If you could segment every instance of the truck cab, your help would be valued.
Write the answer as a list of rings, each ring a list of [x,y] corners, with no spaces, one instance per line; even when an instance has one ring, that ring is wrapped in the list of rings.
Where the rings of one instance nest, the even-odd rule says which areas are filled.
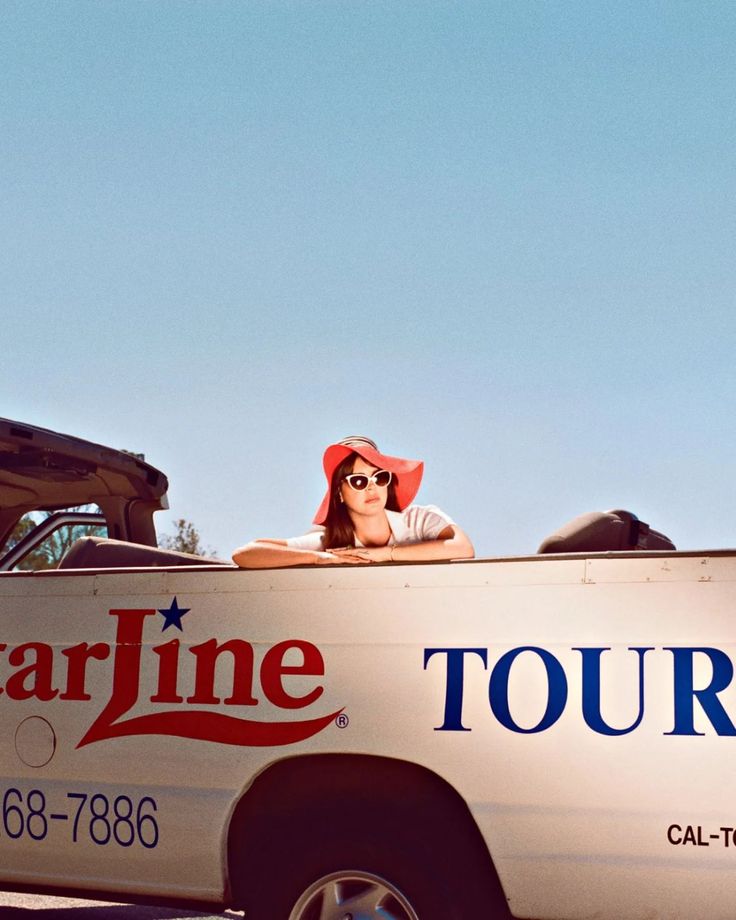
[[[166,503],[167,479],[141,457],[9,420],[0,420],[0,763],[0,885],[9,889],[245,910],[246,920],[466,920],[470,917],[570,920],[574,918],[730,917],[736,894],[736,832],[727,801],[733,773],[729,753],[736,731],[732,613],[736,596],[736,550],[678,551],[660,534],[621,512],[585,516],[544,541],[536,554],[452,562],[241,570],[225,562],[158,549],[153,517]],[[23,567],[56,526],[95,528],[79,534],[51,568]],[[17,539],[19,521],[29,514],[40,529]]]

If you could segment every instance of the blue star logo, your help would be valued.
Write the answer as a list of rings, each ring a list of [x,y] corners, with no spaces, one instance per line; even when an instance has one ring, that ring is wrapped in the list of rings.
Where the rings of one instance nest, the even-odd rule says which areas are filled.
[[[191,608],[179,608],[176,596],[168,609],[158,609],[159,613],[164,616],[165,621],[162,628],[162,632],[171,626],[174,626],[182,632],[181,618],[190,611]]]

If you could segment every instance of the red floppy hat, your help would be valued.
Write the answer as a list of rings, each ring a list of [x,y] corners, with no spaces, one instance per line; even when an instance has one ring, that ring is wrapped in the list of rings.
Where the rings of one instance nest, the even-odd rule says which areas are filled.
[[[372,440],[359,436],[352,436],[330,445],[326,449],[323,456],[323,465],[328,484],[327,491],[314,518],[314,524],[324,524],[328,513],[332,480],[335,471],[342,461],[352,453],[356,453],[373,466],[391,471],[395,477],[395,491],[399,509],[403,510],[412,502],[420,487],[424,466],[423,461],[404,459],[382,454]]]

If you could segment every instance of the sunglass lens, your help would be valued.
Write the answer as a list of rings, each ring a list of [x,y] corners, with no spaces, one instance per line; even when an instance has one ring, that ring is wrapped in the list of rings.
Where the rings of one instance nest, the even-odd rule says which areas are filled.
[[[365,490],[368,484],[369,480],[367,476],[358,474],[352,474],[346,478],[349,484],[354,490],[359,491]]]
[[[386,470],[379,470],[374,476],[374,480],[377,486],[382,487],[386,487],[390,483],[392,476],[391,472]]]

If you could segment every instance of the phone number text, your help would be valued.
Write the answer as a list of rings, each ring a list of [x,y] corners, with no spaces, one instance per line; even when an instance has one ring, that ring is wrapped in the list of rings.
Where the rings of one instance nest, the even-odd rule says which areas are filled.
[[[66,810],[52,811],[43,792],[37,788],[24,793],[16,788],[8,788],[3,795],[2,804],[1,828],[7,838],[14,840],[27,839],[44,841],[54,823],[68,827],[72,844],[90,840],[98,846],[116,845],[127,848],[137,844],[147,849],[155,849],[159,841],[159,828],[155,817],[158,809],[155,799],[147,795],[138,799],[125,795],[110,797],[100,793],[74,792],[66,793]]]

